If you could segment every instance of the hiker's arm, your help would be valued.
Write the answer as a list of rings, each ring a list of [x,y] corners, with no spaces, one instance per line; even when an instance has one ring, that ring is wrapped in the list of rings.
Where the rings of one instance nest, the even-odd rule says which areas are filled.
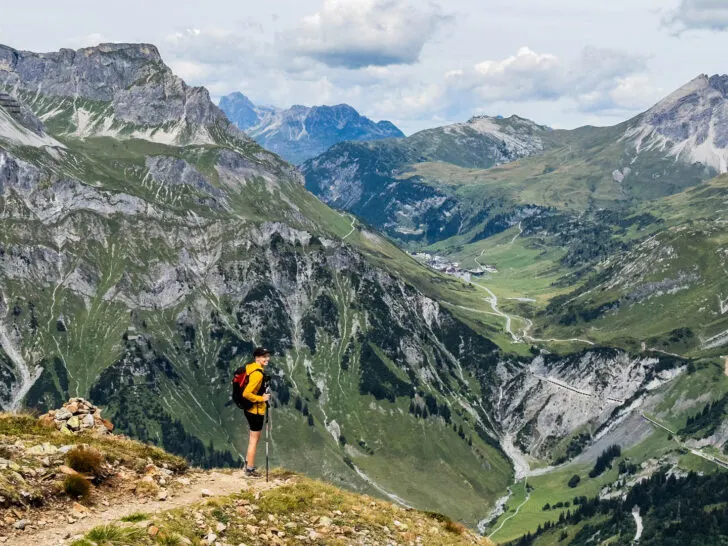
[[[260,395],[254,394],[259,388],[263,380],[263,374],[260,372],[253,372],[249,377],[248,384],[245,389],[243,393],[243,397],[252,402],[263,402],[265,401],[264,397]]]

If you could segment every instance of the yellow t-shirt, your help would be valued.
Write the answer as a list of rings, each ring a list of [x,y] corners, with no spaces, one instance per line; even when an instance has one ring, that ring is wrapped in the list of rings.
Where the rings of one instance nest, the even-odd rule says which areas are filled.
[[[246,372],[249,378],[248,383],[243,393],[243,397],[253,403],[252,407],[246,411],[252,414],[261,415],[265,415],[266,405],[262,395],[254,394],[257,393],[263,381],[263,366],[255,362],[252,362],[246,365]]]

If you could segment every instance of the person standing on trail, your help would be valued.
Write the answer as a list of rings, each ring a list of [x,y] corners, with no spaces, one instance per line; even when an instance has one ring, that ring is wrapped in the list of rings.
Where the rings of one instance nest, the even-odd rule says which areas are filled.
[[[246,402],[245,415],[249,425],[249,439],[246,457],[245,473],[247,477],[261,477],[256,470],[255,461],[256,452],[264,424],[268,402],[270,398],[270,394],[266,392],[267,380],[264,374],[264,369],[270,361],[270,353],[267,349],[260,347],[254,350],[253,355],[254,361],[244,366],[247,382],[243,390],[242,395]]]

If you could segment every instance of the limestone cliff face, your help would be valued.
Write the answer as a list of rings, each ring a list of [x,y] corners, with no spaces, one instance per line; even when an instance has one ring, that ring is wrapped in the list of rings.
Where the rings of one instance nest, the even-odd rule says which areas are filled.
[[[728,172],[728,130],[725,123],[728,118],[728,75],[717,75],[709,76],[704,74],[697,77],[668,96],[642,115],[630,126],[625,134],[625,139],[633,144],[636,155],[654,150],[672,156],[682,161],[692,163],[701,163],[720,173]]]
[[[514,438],[516,448],[536,458],[550,458],[554,447],[563,439],[577,432],[583,434],[580,445],[572,456],[594,440],[598,439],[631,413],[638,411],[646,393],[660,386],[681,372],[680,361],[666,357],[631,356],[623,351],[611,349],[592,349],[568,357],[538,356],[530,362],[517,364],[501,362],[497,370],[498,381],[489,392],[489,399],[494,401],[493,408],[502,432]]]
[[[201,87],[189,87],[164,64],[156,47],[148,44],[103,44],[98,46],[76,50],[64,49],[58,52],[42,54],[16,50],[0,44],[0,88],[25,100],[50,123],[68,117],[72,134],[80,137],[97,135],[118,137],[145,136],[149,140],[180,144],[214,141],[217,135],[214,129],[242,141],[248,140],[243,133],[230,123],[220,109],[211,102],[208,91]],[[53,108],[43,107],[43,101],[53,104]]]

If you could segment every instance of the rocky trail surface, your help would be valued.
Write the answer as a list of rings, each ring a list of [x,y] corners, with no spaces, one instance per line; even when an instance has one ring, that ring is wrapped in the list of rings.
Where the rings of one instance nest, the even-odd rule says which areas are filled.
[[[158,513],[178,508],[190,507],[207,498],[221,497],[244,491],[258,492],[281,486],[290,480],[275,479],[268,482],[263,479],[250,479],[245,477],[242,470],[227,472],[216,471],[191,473],[189,477],[177,481],[179,489],[164,499],[150,500],[133,496],[123,499],[116,500],[112,503],[102,501],[98,506],[86,507],[75,502],[69,511],[67,507],[58,507],[42,512],[37,521],[45,522],[44,526],[24,532],[18,531],[17,535],[0,539],[0,543],[19,546],[58,545],[69,544],[94,527],[114,522],[135,514],[142,513],[152,516]],[[138,523],[146,525],[146,520]]]

